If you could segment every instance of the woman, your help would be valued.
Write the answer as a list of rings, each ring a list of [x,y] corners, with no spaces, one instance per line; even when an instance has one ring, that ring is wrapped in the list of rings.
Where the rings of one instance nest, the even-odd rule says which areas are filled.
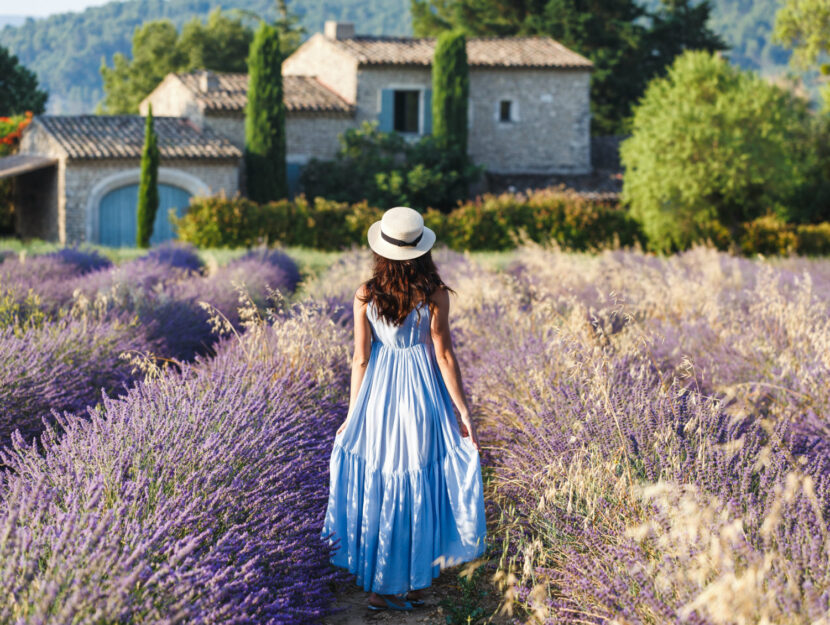
[[[424,590],[444,567],[475,559],[483,553],[485,533],[483,489],[479,456],[480,448],[451,343],[449,324],[449,289],[439,276],[430,253],[436,234],[425,226],[420,214],[409,207],[394,207],[368,229],[368,241],[375,258],[374,276],[357,290],[354,300],[354,349],[349,410],[335,437],[330,464],[330,491],[322,536],[337,545],[331,563],[349,570],[369,594],[369,609],[409,610],[423,603]],[[453,402],[459,411],[461,425],[455,420]]]

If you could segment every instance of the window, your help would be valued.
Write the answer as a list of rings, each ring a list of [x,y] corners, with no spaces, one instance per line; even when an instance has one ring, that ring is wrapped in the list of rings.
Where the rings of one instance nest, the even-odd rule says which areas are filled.
[[[406,133],[419,133],[419,110],[420,90],[396,90],[394,93],[394,120],[393,127],[395,131]]]
[[[509,100],[501,100],[499,104],[499,122],[509,122],[513,120],[512,111],[512,102]]]

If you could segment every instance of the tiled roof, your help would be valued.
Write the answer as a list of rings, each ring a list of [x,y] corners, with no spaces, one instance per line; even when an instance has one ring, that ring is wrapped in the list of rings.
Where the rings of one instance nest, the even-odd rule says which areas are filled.
[[[472,66],[493,67],[591,69],[593,65],[590,60],[576,53],[549,37],[480,37],[467,39],[468,64]],[[427,66],[431,64],[436,40],[432,38],[420,38],[377,36],[357,36],[344,39],[328,39],[333,43],[356,58],[360,64],[368,65],[381,64]]]
[[[56,158],[39,155],[18,153],[16,154],[0,157],[0,178],[10,177],[37,170],[45,167],[52,166],[58,163],[58,159]]]
[[[140,115],[39,115],[34,118],[61,144],[70,158],[85,159],[124,158],[140,158],[144,141],[145,117]],[[237,158],[242,156],[242,152],[226,138],[207,127],[201,129],[187,118],[158,116],[153,118],[161,158],[210,159]]]
[[[243,111],[247,101],[248,75],[244,73],[209,72],[210,77],[216,79],[216,84],[206,91],[202,87],[202,69],[191,72],[176,74],[202,104],[207,111]],[[284,101],[288,112],[329,112],[352,113],[354,109],[346,100],[311,76],[283,76]]]

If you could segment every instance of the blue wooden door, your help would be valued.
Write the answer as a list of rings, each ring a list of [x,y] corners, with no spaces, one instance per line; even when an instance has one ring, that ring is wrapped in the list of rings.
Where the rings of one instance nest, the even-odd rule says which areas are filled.
[[[303,166],[298,163],[286,162],[286,168],[287,184],[289,197],[292,198],[300,192],[300,176],[302,172]]]
[[[114,247],[135,246],[137,229],[137,208],[138,184],[132,184],[114,190],[106,194],[99,205],[99,243]],[[177,216],[182,216],[188,207],[190,194],[183,189],[165,184],[159,184],[159,206],[154,222],[153,233],[150,240],[152,245],[174,238],[174,231],[168,217],[168,211],[175,207]]]

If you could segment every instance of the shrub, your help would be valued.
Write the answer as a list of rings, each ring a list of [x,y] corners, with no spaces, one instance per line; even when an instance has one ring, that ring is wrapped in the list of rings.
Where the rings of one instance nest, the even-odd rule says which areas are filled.
[[[830,255],[830,223],[825,222],[817,224],[801,224],[796,226],[797,244],[797,252],[801,255]]]
[[[0,410],[0,445],[7,444],[13,431],[19,429],[22,436],[27,441],[42,430],[41,417],[49,417],[51,409],[59,411],[80,411],[99,400],[103,391],[113,395],[122,394],[136,379],[132,365],[118,357],[124,351],[157,351],[158,347],[148,335],[144,328],[126,315],[112,315],[104,319],[63,315],[55,320],[30,320],[0,328]]]
[[[739,245],[743,254],[786,255],[794,251],[797,245],[797,237],[793,229],[779,218],[773,215],[765,215],[742,225],[739,241]]]
[[[44,456],[18,442],[0,457],[13,469],[2,482],[3,508],[0,512],[0,585],[15,592],[15,601],[0,603],[0,621],[29,622],[51,610],[55,622],[162,622],[239,621],[296,625],[313,622],[326,613],[333,599],[330,583],[343,577],[328,564],[330,550],[318,535],[326,501],[327,453],[333,431],[345,415],[345,406],[326,397],[306,371],[287,374],[283,357],[276,356],[253,367],[241,357],[223,359],[224,366],[173,374],[134,389],[122,400],[105,398],[88,421],[63,414],[58,421],[65,433],[59,438],[49,430],[43,437]],[[93,588],[82,595],[69,592],[43,592],[43,588]]]
[[[379,131],[376,123],[364,122],[361,127],[347,129],[339,138],[341,146],[336,158],[330,162],[312,159],[304,169],[300,179],[305,192],[310,197],[320,196],[344,202],[357,202],[365,199],[370,205],[391,207],[396,205],[431,206],[448,211],[461,199],[466,197],[469,184],[479,179],[483,170],[462,157],[459,150],[443,145],[442,140],[427,134],[411,145],[397,133]]]
[[[199,272],[202,268],[204,264],[196,251],[192,246],[179,242],[167,242],[153,248],[146,254],[132,261],[138,263],[154,262],[171,267],[181,269],[192,272]]]
[[[621,245],[633,245],[643,238],[637,223],[611,201],[590,199],[562,189],[548,189],[516,194],[486,195],[460,205],[448,215],[431,208],[424,212],[425,225],[436,231],[439,241],[455,249],[486,250],[508,249],[514,245],[512,234],[523,228],[532,240],[539,242],[554,240],[564,247],[584,249],[611,245],[617,239]],[[179,220],[181,237],[196,245],[224,246],[252,246],[262,241],[334,250],[355,244],[364,245],[367,228],[381,218],[383,211],[364,202],[355,205],[317,198],[311,203],[301,194],[293,202],[282,201],[259,205],[240,197],[231,199],[221,196],[193,199],[189,211]]]
[[[622,197],[636,219],[642,223],[652,249],[669,251],[686,248],[701,237],[708,224],[718,221],[734,233],[739,224],[763,216],[771,206],[781,218],[789,218],[787,207],[802,187],[809,182],[816,159],[808,140],[809,116],[805,102],[751,72],[741,70],[714,55],[699,51],[691,51],[679,56],[666,77],[653,80],[634,112],[632,136],[622,143],[620,151],[625,171]]]
[[[453,249],[486,250],[504,250],[515,246],[514,234],[523,229],[532,241],[541,242],[554,241],[563,247],[580,250],[611,245],[616,240],[622,245],[632,245],[641,240],[639,228],[627,213],[610,202],[589,200],[575,193],[555,188],[525,193],[493,195],[488,194],[462,205],[447,216],[443,225],[434,213],[426,220],[436,225],[444,241]]]

